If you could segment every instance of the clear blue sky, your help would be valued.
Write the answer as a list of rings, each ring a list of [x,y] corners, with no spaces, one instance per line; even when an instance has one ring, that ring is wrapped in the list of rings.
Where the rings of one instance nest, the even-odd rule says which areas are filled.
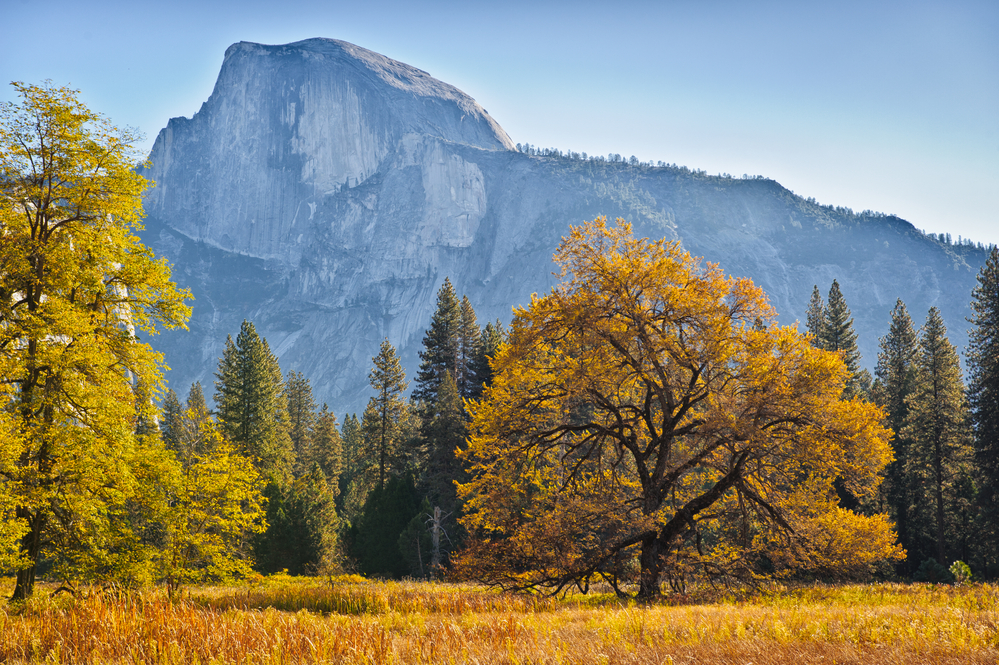
[[[184,0],[172,3],[2,0],[4,29],[0,44],[0,79],[73,85],[91,108],[147,134],[147,147],[171,116],[192,116],[211,92],[226,47],[239,40],[278,44],[319,36],[346,40],[425,70],[475,97],[517,142],[597,154],[617,153],[735,175],[764,175],[823,203],[894,213],[927,230],[999,244],[999,1],[883,2],[703,1],[661,2],[437,2],[368,0],[305,2]],[[5,85],[0,100],[13,99]]]

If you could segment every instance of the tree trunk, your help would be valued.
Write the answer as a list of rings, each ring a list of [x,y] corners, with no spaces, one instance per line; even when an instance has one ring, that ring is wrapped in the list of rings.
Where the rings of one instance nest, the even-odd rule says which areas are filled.
[[[664,565],[665,555],[668,550],[667,544],[658,534],[642,541],[642,545],[640,557],[640,583],[637,598],[645,600],[652,600],[661,596],[661,581]]]
[[[30,529],[21,539],[20,551],[30,562],[28,566],[17,571],[15,588],[11,600],[25,600],[32,596],[34,588],[36,568],[41,546],[41,537],[44,518],[40,515],[32,516],[26,508],[18,507],[15,512],[17,517],[28,520]]]
[[[942,446],[939,435],[934,442],[935,447],[934,454],[935,490],[936,516],[936,544],[938,564],[946,566],[945,555],[945,520],[943,490]]]

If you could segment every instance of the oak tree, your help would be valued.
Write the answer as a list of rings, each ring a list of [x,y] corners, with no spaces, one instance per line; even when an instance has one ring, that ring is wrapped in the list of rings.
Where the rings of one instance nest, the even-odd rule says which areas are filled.
[[[878,560],[902,556],[886,516],[860,516],[838,506],[833,482],[840,480],[855,496],[871,496],[891,455],[881,410],[866,401],[840,399],[848,373],[839,355],[812,347],[806,335],[779,325],[762,291],[746,279],[727,278],[715,264],[702,265],[673,242],[636,239],[623,221],[612,227],[602,218],[572,229],[555,254],[562,281],[551,293],[516,311],[509,338],[494,360],[495,377],[480,402],[472,404],[471,434],[463,453],[473,477],[458,488],[471,541],[458,562],[464,574],[509,588],[562,588],[601,576],[616,585],[637,563],[639,596],[653,597],[670,576],[682,587],[682,573],[755,575],[770,567],[844,575],[863,571]]]
[[[123,505],[129,496],[141,493],[133,465],[151,439],[135,434],[138,425],[155,420],[154,401],[162,392],[162,357],[139,337],[154,334],[158,328],[182,327],[191,311],[183,302],[190,296],[170,282],[168,265],[143,246],[136,235],[142,216],[141,195],[149,183],[136,173],[135,133],[117,128],[77,100],[77,90],[14,83],[22,102],[4,104],[0,110],[0,392],[4,417],[0,422],[0,451],[13,454],[13,461],[1,467],[5,491],[13,494],[14,516],[3,520],[23,531],[14,597],[25,598],[33,592],[36,563],[56,543],[85,549],[93,542],[88,533],[109,533],[110,504]]]

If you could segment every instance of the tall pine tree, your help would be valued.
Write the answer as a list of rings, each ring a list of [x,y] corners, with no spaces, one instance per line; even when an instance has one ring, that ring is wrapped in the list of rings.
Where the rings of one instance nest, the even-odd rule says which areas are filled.
[[[423,341],[424,350],[420,352],[421,365],[418,372],[412,397],[417,403],[426,404],[435,399],[444,374],[448,373],[454,378],[457,374],[460,352],[460,337],[462,320],[461,305],[449,278],[446,278],[437,295],[437,306]]]
[[[915,389],[906,397],[907,416],[902,435],[912,441],[906,461],[908,474],[914,479],[913,506],[913,524],[923,526],[926,544],[931,544],[924,553],[934,557],[939,564],[947,565],[948,543],[957,536],[953,517],[954,507],[962,499],[955,490],[971,456],[968,410],[957,352],[946,336],[946,328],[937,308],[931,308],[920,334]],[[921,549],[913,538],[917,552]]]
[[[475,390],[469,397],[477,399],[481,396],[483,388],[491,384],[493,374],[490,364],[491,359],[495,356],[501,344],[505,341],[506,333],[501,322],[498,319],[495,323],[491,322],[486,324],[481,333],[480,340],[473,363],[473,371],[476,378]]]
[[[313,397],[310,381],[301,372],[289,371],[286,376],[284,390],[287,405],[289,433],[296,459],[295,472],[296,477],[310,472],[314,458],[312,449],[316,423],[316,411],[317,405]]]
[[[474,310],[467,296],[463,296],[460,308],[460,318],[458,334],[459,350],[458,361],[454,377],[458,393],[463,398],[470,398],[479,391],[480,382],[475,372],[475,361],[481,341],[481,332],[479,328]]]
[[[913,490],[912,479],[907,475],[909,451],[912,442],[902,433],[907,421],[908,408],[906,400],[914,389],[916,380],[917,336],[910,317],[903,302],[899,298],[891,313],[891,322],[888,334],[880,339],[880,349],[875,373],[876,379],[872,393],[875,401],[887,414],[887,424],[894,432],[892,443],[895,460],[885,469],[885,479],[880,489],[883,504],[896,523],[900,544],[911,552],[909,516]]]
[[[339,494],[339,479],[343,465],[343,444],[336,417],[325,402],[316,417],[311,454],[307,461],[310,467],[314,462],[319,464],[331,486],[331,491]]]
[[[999,248],[993,247],[977,278],[978,283],[973,291],[971,306],[974,314],[968,320],[974,326],[970,331],[967,357],[969,370],[969,399],[974,430],[975,456],[980,489],[979,500],[983,541],[993,544],[983,554],[983,562],[991,577],[999,574],[999,514]]]
[[[163,402],[160,426],[161,437],[166,447],[171,450],[175,451],[179,450],[180,433],[182,425],[182,418],[183,408],[173,389],[168,389]]]
[[[870,391],[871,377],[868,371],[860,368],[861,357],[857,344],[857,335],[854,330],[852,317],[838,283],[835,279],[831,286],[825,306],[821,308],[821,298],[814,289],[808,314],[809,320],[809,329],[816,337],[814,344],[819,348],[840,353],[849,372],[843,396],[848,399],[858,395],[867,395]],[[812,320],[817,313],[820,307],[823,314],[822,323]]]
[[[289,481],[292,475],[294,452],[289,434],[287,408],[283,387],[284,382],[277,359],[270,350],[266,340],[259,337],[252,323],[244,321],[235,342],[229,337],[216,374],[216,392],[214,397],[223,432],[239,449],[257,460],[261,471],[277,479],[282,483]]]
[[[825,304],[817,285],[814,285],[812,294],[807,312],[807,330],[813,337],[813,345],[819,348],[823,348],[823,343],[826,313],[825,310]]]
[[[341,430],[342,451],[342,467],[339,479],[338,514],[351,524],[356,524],[371,489],[377,485],[377,460],[372,449],[366,446],[361,424],[355,413],[345,417]]]
[[[378,470],[378,487],[383,489],[387,477],[399,469],[396,461],[398,450],[406,434],[404,430],[407,406],[402,396],[407,387],[404,371],[393,347],[386,338],[382,343],[378,355],[373,358],[373,367],[369,375],[369,381],[376,394],[370,398],[362,423],[362,427],[369,446],[375,450]]]

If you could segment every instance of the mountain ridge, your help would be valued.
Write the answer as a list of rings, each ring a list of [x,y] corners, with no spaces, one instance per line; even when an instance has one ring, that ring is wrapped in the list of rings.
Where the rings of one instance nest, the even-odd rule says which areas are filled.
[[[170,122],[157,138],[146,174],[159,184],[147,197],[146,243],[175,263],[175,279],[197,295],[191,333],[165,334],[162,344],[176,389],[183,392],[193,379],[208,383],[228,333],[235,335],[243,318],[251,319],[281,359],[283,369],[301,371],[312,380],[317,396],[340,413],[364,409],[369,364],[384,336],[397,346],[410,378],[415,376],[421,339],[445,275],[469,297],[481,320],[509,319],[512,306],[528,303],[531,293],[547,291],[553,284],[551,255],[569,225],[602,215],[628,218],[638,234],[680,240],[686,249],[732,274],[750,277],[767,292],[785,324],[802,319],[814,284],[824,291],[837,278],[857,321],[865,367],[872,367],[895,297],[903,297],[918,324],[928,306],[940,305],[956,345],[965,343],[957,322],[967,314],[974,277],[986,254],[972,247],[942,245],[895,216],[861,215],[808,201],[766,178],[725,178],[687,169],[523,154],[484,110],[464,125],[460,102],[446,98],[452,88],[421,71],[345,42],[321,39],[274,47],[241,42],[230,47],[213,94],[194,118]],[[369,67],[369,61],[385,69],[384,76],[414,76],[427,96],[397,87]]]

